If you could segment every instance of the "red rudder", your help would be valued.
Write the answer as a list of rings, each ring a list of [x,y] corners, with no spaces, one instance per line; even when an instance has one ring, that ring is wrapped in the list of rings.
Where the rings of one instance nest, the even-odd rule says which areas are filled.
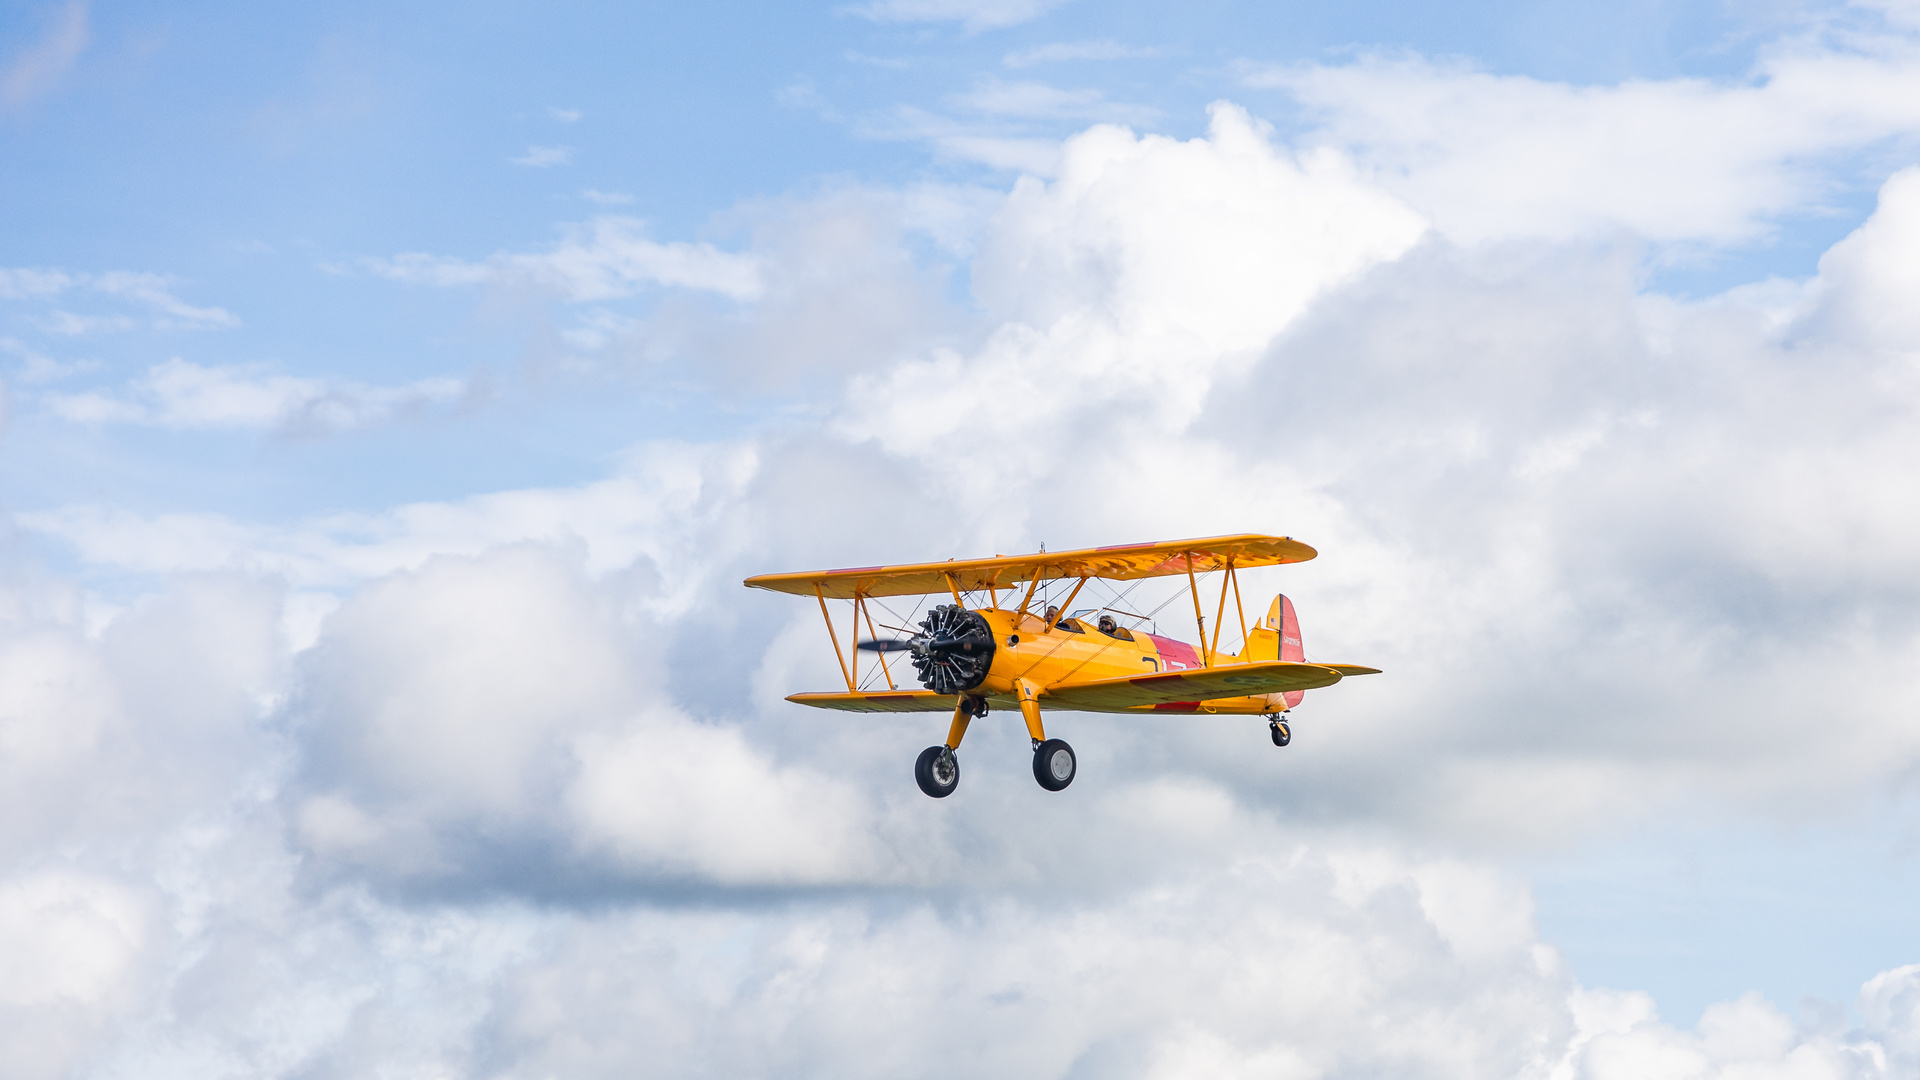
[[[1294,607],[1284,594],[1275,596],[1265,622],[1266,627],[1276,632],[1278,636],[1278,659],[1282,661],[1303,662],[1305,657],[1302,635]],[[1291,691],[1281,695],[1288,709],[1294,708],[1303,700],[1305,691]]]

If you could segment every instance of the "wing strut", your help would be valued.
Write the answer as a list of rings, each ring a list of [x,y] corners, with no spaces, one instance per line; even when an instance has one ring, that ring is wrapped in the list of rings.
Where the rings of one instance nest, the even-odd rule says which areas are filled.
[[[1209,667],[1211,663],[1211,657],[1217,653],[1219,639],[1224,620],[1224,605],[1228,590],[1228,586],[1233,577],[1233,562],[1229,556],[1221,586],[1220,599],[1216,614],[1216,625],[1211,645],[1208,647]]]
[[[1206,646],[1206,634],[1204,624],[1204,618],[1198,597],[1196,580],[1193,569],[1191,551],[1185,555],[1187,575],[1190,583],[1190,592],[1195,610],[1198,633],[1198,644],[1202,653],[1203,667],[1212,667],[1211,655]]]
[[[1249,637],[1245,620],[1243,603],[1237,581],[1237,575],[1230,565],[1229,570],[1229,578],[1233,585],[1236,607],[1242,634],[1242,646],[1241,655],[1245,656],[1247,648],[1246,644]]]
[[[875,629],[870,610],[866,606],[864,597],[858,597],[857,602],[858,610],[856,614],[855,629],[855,634],[857,638],[858,620],[858,615],[864,615],[869,629],[870,638],[877,639],[878,635]],[[886,652],[879,652],[878,659],[890,690],[898,690],[891,676],[886,660]],[[858,650],[856,646],[856,663]]]
[[[820,585],[816,583],[815,588],[817,598],[838,660],[850,694],[856,692],[856,688],[845,659],[837,642],[837,634],[834,629],[824,598],[824,594]]]
[[[1070,606],[1089,578],[1082,577],[1068,595],[1065,601],[1059,607],[1055,618],[1047,621],[1045,630],[1050,631],[1061,618],[1069,617]]]
[[[1045,567],[1036,567],[1035,572],[1028,589],[1016,614],[1023,616],[1025,615]]]

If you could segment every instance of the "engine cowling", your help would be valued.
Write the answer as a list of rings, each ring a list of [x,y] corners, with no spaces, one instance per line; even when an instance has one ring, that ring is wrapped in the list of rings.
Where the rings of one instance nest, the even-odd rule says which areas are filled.
[[[910,639],[912,660],[923,687],[940,694],[958,694],[973,690],[985,680],[991,667],[996,647],[993,633],[984,616],[956,605],[941,605],[933,608],[920,624],[922,632]]]

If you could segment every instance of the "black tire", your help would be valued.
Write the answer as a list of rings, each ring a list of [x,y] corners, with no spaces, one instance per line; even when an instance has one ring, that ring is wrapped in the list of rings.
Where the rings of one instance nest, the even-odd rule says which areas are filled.
[[[1033,770],[1036,781],[1047,791],[1060,791],[1069,786],[1077,773],[1077,763],[1072,748],[1064,740],[1050,739],[1043,742],[1034,752]]]
[[[959,768],[956,755],[944,745],[929,747],[920,754],[915,766],[915,779],[922,792],[933,798],[943,798],[956,791],[959,778]]]
[[[1270,732],[1273,744],[1278,747],[1285,747],[1290,743],[1291,737],[1290,727],[1283,721],[1274,720],[1270,726]]]

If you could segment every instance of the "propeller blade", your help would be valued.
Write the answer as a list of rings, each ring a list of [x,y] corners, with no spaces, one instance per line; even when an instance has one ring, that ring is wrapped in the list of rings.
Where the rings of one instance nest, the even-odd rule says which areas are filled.
[[[910,651],[911,643],[906,640],[893,639],[891,640],[877,640],[859,641],[857,647],[862,650],[877,652],[891,652]]]

